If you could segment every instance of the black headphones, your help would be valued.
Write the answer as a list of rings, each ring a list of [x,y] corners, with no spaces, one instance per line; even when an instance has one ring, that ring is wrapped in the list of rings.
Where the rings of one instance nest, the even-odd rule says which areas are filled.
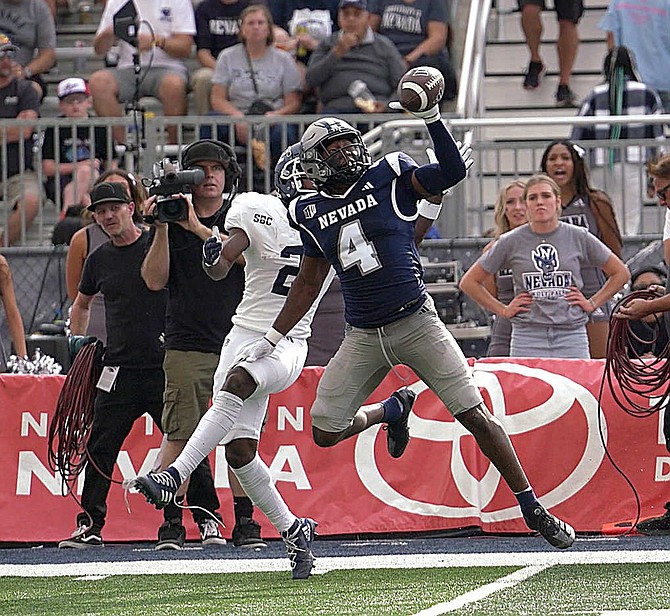
[[[189,154],[195,146],[209,145],[217,148],[223,152],[216,158],[212,158],[212,160],[220,160],[223,164],[226,171],[225,179],[224,192],[228,193],[232,197],[237,192],[238,184],[241,174],[241,169],[237,161],[235,153],[231,145],[222,141],[210,139],[202,139],[189,144],[183,148],[180,154],[180,159],[183,169],[189,168],[193,163],[186,164]]]

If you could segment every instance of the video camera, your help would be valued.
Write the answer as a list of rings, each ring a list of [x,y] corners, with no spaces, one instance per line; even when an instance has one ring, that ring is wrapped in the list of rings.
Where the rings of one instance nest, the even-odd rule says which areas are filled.
[[[178,193],[189,193],[192,185],[198,185],[204,181],[205,175],[202,169],[180,170],[178,163],[166,158],[155,163],[153,167],[153,178],[146,183],[150,196],[157,195],[155,218],[160,222],[174,222],[188,219],[188,203],[183,197],[173,197]]]

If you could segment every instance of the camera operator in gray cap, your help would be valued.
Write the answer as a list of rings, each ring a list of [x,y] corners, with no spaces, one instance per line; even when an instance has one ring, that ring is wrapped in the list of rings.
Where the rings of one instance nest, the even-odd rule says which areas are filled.
[[[213,379],[223,341],[232,326],[231,319],[242,296],[244,285],[243,267],[235,264],[226,279],[214,282],[202,269],[202,249],[204,240],[211,236],[213,227],[224,228],[225,216],[237,188],[241,171],[232,148],[227,143],[204,139],[186,146],[180,154],[182,171],[201,169],[205,177],[199,184],[191,185],[191,197],[180,190],[170,197],[152,195],[145,204],[144,214],[153,218],[153,237],[142,266],[141,275],[150,290],[168,289],[168,303],[165,336],[165,354],[164,367],[166,379],[162,420],[166,437],[161,462],[163,468],[175,460],[207,409],[213,386]],[[229,470],[228,476],[234,499],[235,526],[232,532],[233,544],[239,547],[266,547],[260,536],[260,526],[253,518],[253,505],[240,486],[234,474]],[[183,545],[185,533],[181,518],[181,509],[175,508],[175,516],[161,527],[157,548],[178,549]],[[204,514],[203,522],[199,524],[203,543],[224,543],[218,525]],[[215,512],[220,506],[212,481],[209,511]],[[164,195],[164,185],[162,190],[149,190]]]

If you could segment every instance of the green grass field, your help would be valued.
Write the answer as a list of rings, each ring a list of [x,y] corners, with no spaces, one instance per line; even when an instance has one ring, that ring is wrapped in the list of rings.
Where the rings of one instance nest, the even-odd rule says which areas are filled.
[[[95,563],[91,563],[90,575],[82,577],[0,577],[0,614],[10,616],[89,616],[184,615],[193,616],[299,616],[310,615],[345,616],[472,615],[596,615],[619,611],[627,616],[633,616],[637,610],[651,610],[639,616],[670,615],[670,563],[544,565],[536,567],[476,567],[388,569],[339,569],[312,576],[308,581],[293,582],[285,571],[229,574],[120,575],[95,575]]]

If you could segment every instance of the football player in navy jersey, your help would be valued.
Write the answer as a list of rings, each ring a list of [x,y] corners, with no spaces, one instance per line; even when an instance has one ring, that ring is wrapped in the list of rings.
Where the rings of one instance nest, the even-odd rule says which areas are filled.
[[[243,254],[245,259],[245,282],[244,295],[232,319],[234,325],[224,341],[214,379],[213,400],[180,454],[165,470],[138,477],[131,482],[145,495],[148,501],[160,508],[172,502],[177,491],[202,460],[220,443],[226,444],[226,458],[245,491],[282,535],[291,562],[293,579],[304,579],[310,576],[315,561],[311,548],[317,523],[309,518],[299,518],[290,511],[273,482],[269,469],[258,455],[257,449],[270,394],[285,390],[299,377],[305,362],[312,319],[322,296],[317,296],[311,307],[274,351],[259,361],[247,362],[239,358],[264,335],[280,310],[289,291],[290,281],[298,272],[302,248],[298,231],[290,225],[286,206],[301,194],[312,194],[313,187],[299,166],[299,149],[297,144],[287,149],[279,159],[275,173],[276,194],[266,195],[250,192],[239,195],[234,199],[224,222],[228,237],[223,241],[215,234],[206,240],[203,247],[203,260],[206,273],[215,280],[225,278],[235,261]],[[322,295],[335,276],[331,270],[326,276]],[[413,396],[404,392],[391,394],[402,400],[413,400]],[[404,416],[408,416],[412,406],[407,404]]]
[[[471,376],[464,354],[439,318],[425,287],[415,237],[415,224],[419,215],[436,218],[435,210],[418,209],[417,201],[442,192],[461,181],[467,173],[464,158],[442,120],[438,106],[413,114],[425,120],[435,151],[437,162],[419,166],[401,151],[388,154],[374,164],[358,130],[340,119],[326,117],[313,122],[306,130],[300,142],[300,159],[304,172],[314,183],[318,193],[304,196],[291,203],[291,215],[299,227],[305,254],[284,306],[263,339],[248,352],[247,360],[259,359],[272,352],[313,303],[332,264],[341,281],[348,327],[346,337],[322,376],[311,412],[314,440],[318,446],[329,447],[378,423],[388,423],[388,444],[391,455],[401,455],[409,439],[407,408],[414,399],[410,389],[403,390],[408,398],[392,397],[378,405],[360,408],[390,370],[400,363],[411,367],[444,403],[455,418],[472,433],[483,453],[491,460],[517,497],[525,522],[556,548],[569,548],[575,540],[575,530],[542,507],[532,489],[502,424],[488,410]]]

